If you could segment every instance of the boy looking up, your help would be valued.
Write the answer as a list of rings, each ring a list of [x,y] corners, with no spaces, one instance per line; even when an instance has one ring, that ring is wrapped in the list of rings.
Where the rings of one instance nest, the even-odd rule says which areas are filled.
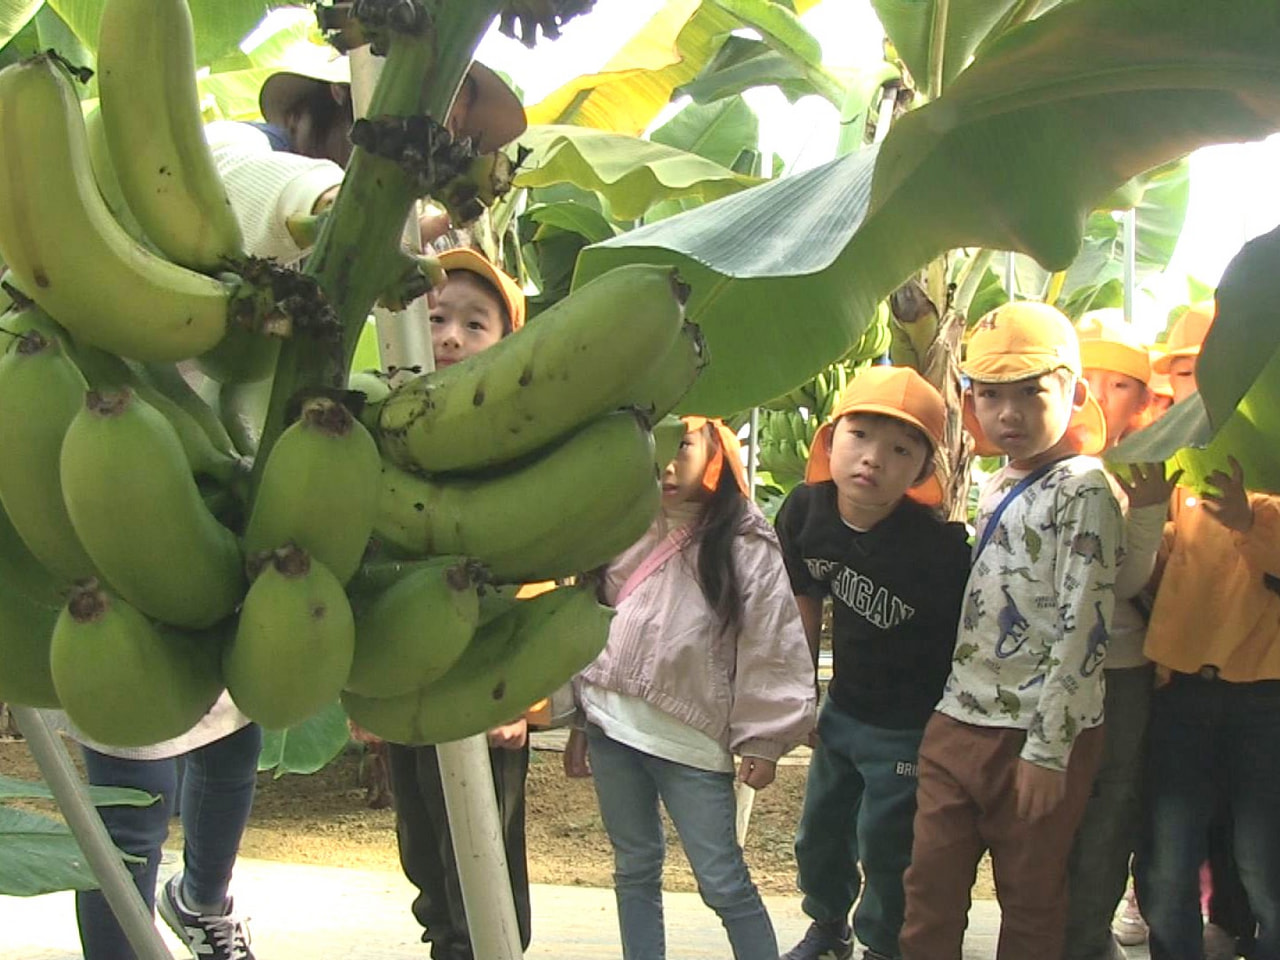
[[[903,913],[902,876],[910,857],[919,742],[948,672],[968,562],[967,534],[962,524],[941,522],[930,508],[941,502],[943,492],[934,474],[934,452],[943,441],[947,413],[941,395],[913,369],[874,366],[856,376],[815,438],[804,485],[794,489],[779,512],[776,529],[816,665],[824,596],[833,600],[833,677],[821,713],[795,848],[805,911],[815,922],[784,960],[848,959],[853,953],[853,933],[867,948],[865,958],[895,958]],[[852,932],[847,920],[856,900]]]
[[[905,879],[907,907],[900,943],[904,960],[959,960],[977,862],[990,849],[1002,915],[997,960],[1059,960],[1063,951],[1068,853],[1102,752],[1103,662],[1114,601],[1113,584],[1122,554],[1123,524],[1119,507],[1101,463],[1092,457],[1105,445],[1104,417],[1083,383],[1077,335],[1066,317],[1046,304],[1015,301],[986,314],[973,329],[962,370],[972,382],[964,400],[978,447],[1004,452],[1010,462],[991,479],[979,501],[975,547],[950,674],[921,743],[913,854]]]

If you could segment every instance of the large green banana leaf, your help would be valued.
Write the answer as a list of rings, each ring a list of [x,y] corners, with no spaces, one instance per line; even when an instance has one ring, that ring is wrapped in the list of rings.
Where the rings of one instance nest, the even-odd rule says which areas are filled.
[[[685,198],[714,200],[758,183],[760,178],[738,173],[695,154],[638,138],[587,127],[564,125],[531,126],[519,143],[533,151],[515,180],[517,186],[536,188],[566,182],[597,192],[607,203],[614,220],[635,220],[658,201]]]
[[[1111,456],[1118,462],[1167,461],[1184,470],[1186,486],[1203,490],[1208,475],[1216,470],[1228,470],[1227,457],[1234,457],[1241,463],[1249,489],[1280,494],[1280,378],[1280,323],[1276,323],[1280,300],[1280,232],[1279,228],[1246,244],[1227,267],[1217,291],[1218,316],[1203,346],[1196,370],[1199,392],[1171,409],[1159,422],[1117,445]]]
[[[1048,269],[1067,268],[1078,253],[1087,216],[1101,200],[1137,174],[1210,143],[1260,138],[1280,127],[1280,6],[1269,0],[1206,4],[1193,0],[1078,0],[1012,30],[987,48],[942,97],[901,119],[878,150],[864,150],[795,177],[772,182],[590,247],[580,258],[575,284],[625,262],[674,263],[694,288],[687,310],[707,336],[712,362],[685,401],[685,410],[730,413],[786,393],[854,344],[878,302],[917,268],[948,248],[979,247],[1027,252]]]
[[[289,773],[310,774],[322,769],[342,751],[351,740],[346,715],[340,703],[335,702],[311,717],[288,729],[264,731],[262,750],[259,757],[258,770],[272,770],[276,779]]]
[[[530,124],[573,124],[640,136],[670,101],[675,90],[693,80],[724,44],[732,32],[745,26],[743,20],[724,9],[714,0],[670,0],[598,73],[577,77],[526,110]],[[743,0],[742,8],[764,18],[767,7],[778,6],[766,0]],[[798,0],[792,5],[799,14],[812,7],[819,0]]]
[[[22,29],[31,19],[43,4],[43,0],[8,0],[0,5],[0,48],[8,44]]]

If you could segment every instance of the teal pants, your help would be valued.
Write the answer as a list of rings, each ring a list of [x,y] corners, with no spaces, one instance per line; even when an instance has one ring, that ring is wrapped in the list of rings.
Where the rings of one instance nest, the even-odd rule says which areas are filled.
[[[841,922],[853,908],[853,929],[860,943],[888,957],[899,957],[898,938],[904,915],[903,875],[911,857],[917,781],[917,757],[923,729],[892,730],[862,723],[827,699],[821,710],[818,725],[819,740],[810,763],[804,804],[795,844],[799,886],[804,895],[802,906],[806,914],[820,922]]]

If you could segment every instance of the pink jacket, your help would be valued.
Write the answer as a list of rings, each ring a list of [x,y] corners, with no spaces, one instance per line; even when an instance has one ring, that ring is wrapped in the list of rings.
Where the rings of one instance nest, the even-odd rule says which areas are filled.
[[[720,632],[718,619],[706,602],[696,578],[698,543],[690,543],[642,581],[618,606],[605,649],[579,676],[580,681],[641,699],[722,743],[734,753],[774,760],[805,739],[815,723],[816,702],[813,664],[774,530],[754,504],[743,519],[735,546],[735,560],[743,591],[742,629],[733,636]],[[609,574],[633,570],[664,537],[655,529],[611,564]],[[606,582],[606,602],[615,601],[619,578],[611,575]]]

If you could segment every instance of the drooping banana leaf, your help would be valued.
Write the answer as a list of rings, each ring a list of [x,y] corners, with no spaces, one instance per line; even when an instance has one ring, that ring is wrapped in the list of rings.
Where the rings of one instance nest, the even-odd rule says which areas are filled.
[[[1206,5],[1194,0],[1077,0],[1010,31],[952,83],[946,95],[901,119],[878,150],[864,150],[795,177],[772,182],[590,247],[579,261],[575,285],[623,262],[674,263],[693,288],[688,314],[701,325],[713,360],[684,402],[684,408],[710,414],[737,411],[784,393],[845,352],[859,336],[877,302],[922,264],[949,248],[1013,249],[1034,256],[1046,269],[1065,269],[1078,253],[1087,217],[1099,202],[1135,175],[1209,143],[1260,138],[1280,127],[1280,8],[1268,0]]]
[[[650,141],[705,158],[726,168],[731,168],[743,148],[758,148],[759,132],[759,121],[755,113],[739,95],[709,104],[691,103],[648,137]]]
[[[8,0],[0,4],[0,47],[7,45],[27,24],[43,4],[43,0]]]
[[[301,723],[284,730],[264,730],[262,750],[259,757],[258,770],[272,770],[276,779],[288,773],[309,774],[320,770],[339,754],[350,740],[346,715],[340,704],[335,702]]]
[[[515,181],[517,186],[538,188],[565,181],[600,194],[614,220],[635,220],[660,200],[695,198],[706,201],[729,195],[760,182],[758,178],[738,173],[695,154],[638,138],[577,125],[531,126],[519,143],[533,150]]]

